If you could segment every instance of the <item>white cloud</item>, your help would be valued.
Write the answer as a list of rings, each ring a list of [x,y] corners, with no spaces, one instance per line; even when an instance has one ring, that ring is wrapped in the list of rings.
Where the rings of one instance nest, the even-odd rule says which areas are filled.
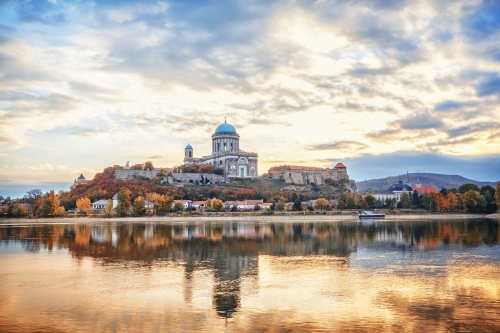
[[[34,173],[56,172],[56,165],[68,165],[68,170],[59,170],[67,177],[78,168],[98,169],[107,165],[89,165],[101,149],[121,161],[140,159],[144,156],[162,156],[161,163],[179,164],[182,159],[182,149],[188,141],[197,143],[196,153],[209,154],[211,133],[224,116],[238,128],[244,149],[258,151],[263,161],[274,161],[273,155],[286,159],[323,163],[334,152],[323,149],[334,146],[337,158],[355,156],[366,144],[374,154],[403,150],[437,151],[447,154],[487,154],[498,150],[500,137],[497,128],[483,125],[497,122],[500,115],[497,94],[478,95],[478,86],[488,84],[491,73],[500,72],[500,61],[493,56],[500,50],[494,37],[472,39],[463,37],[464,18],[476,4],[455,3],[444,5],[431,1],[387,3],[368,1],[302,4],[291,2],[214,3],[171,5],[159,1],[108,5],[96,2],[94,7],[67,6],[55,1],[49,9],[63,12],[67,24],[39,30],[35,39],[29,21],[11,28],[4,43],[0,33],[0,152],[3,162]],[[21,179],[20,169],[9,169],[11,179]],[[49,161],[55,170],[40,169],[41,161]],[[32,147],[44,148],[32,152],[27,156],[23,150]],[[272,165],[262,162],[261,171]],[[475,131],[464,131],[472,124]],[[312,146],[324,147],[313,151]]]

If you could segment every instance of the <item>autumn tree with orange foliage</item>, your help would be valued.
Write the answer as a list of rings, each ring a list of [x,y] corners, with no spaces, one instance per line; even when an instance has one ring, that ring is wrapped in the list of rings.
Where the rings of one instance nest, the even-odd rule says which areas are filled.
[[[456,195],[452,192],[449,192],[446,197],[449,204],[449,210],[451,211],[455,211],[457,207],[458,200]]]
[[[76,201],[76,205],[77,211],[83,211],[88,214],[91,212],[91,202],[89,198],[83,197],[85,198],[81,198]]]
[[[141,164],[136,164],[134,165],[129,169],[134,170],[143,170],[143,165]]]
[[[154,170],[154,167],[152,162],[150,161],[148,161],[144,163],[143,170]]]
[[[172,207],[172,205],[174,201],[173,197],[166,195],[160,195],[155,198],[154,205],[155,211],[157,215],[162,216],[163,216],[169,212]]]
[[[438,212],[439,211],[449,211],[450,209],[450,202],[447,196],[444,196],[440,193],[436,193],[438,194],[435,199]]]
[[[63,198],[74,203],[80,198],[84,197],[91,198],[91,200],[106,199],[110,199],[122,189],[126,189],[130,191],[133,199],[139,196],[146,196],[147,193],[157,193],[160,195],[168,195],[173,197],[176,199],[183,199],[185,193],[182,189],[170,186],[164,186],[156,184],[154,181],[148,180],[138,180],[140,179],[127,180],[115,179],[115,172],[117,167],[108,167],[101,172],[96,174],[93,179],[87,182],[87,184],[75,187],[69,192],[63,193]]]

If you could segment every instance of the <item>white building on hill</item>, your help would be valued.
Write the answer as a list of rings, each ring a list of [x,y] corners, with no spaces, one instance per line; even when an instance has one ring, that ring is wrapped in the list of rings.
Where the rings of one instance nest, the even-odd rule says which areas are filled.
[[[233,126],[225,122],[217,127],[212,137],[212,154],[198,158],[194,157],[193,147],[188,143],[185,149],[184,165],[195,164],[209,164],[223,169],[225,178],[233,178],[237,177],[246,178],[258,177],[258,153],[246,152],[240,149],[239,136]]]

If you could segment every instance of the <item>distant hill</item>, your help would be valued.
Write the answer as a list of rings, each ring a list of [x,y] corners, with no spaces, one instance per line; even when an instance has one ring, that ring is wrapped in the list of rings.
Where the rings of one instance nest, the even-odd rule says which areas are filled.
[[[450,175],[430,173],[419,173],[419,177],[423,187],[432,186],[438,191],[442,188],[457,188],[461,185],[467,183],[473,183],[480,187],[487,185],[494,187],[496,186],[496,182],[485,182],[473,180],[457,175]],[[385,190],[392,184],[396,182],[400,179],[407,183],[407,174],[394,176],[378,179],[373,179],[356,182],[357,190],[365,190],[369,188],[377,190]],[[409,175],[411,184],[414,188],[417,180],[417,173],[410,173]]]

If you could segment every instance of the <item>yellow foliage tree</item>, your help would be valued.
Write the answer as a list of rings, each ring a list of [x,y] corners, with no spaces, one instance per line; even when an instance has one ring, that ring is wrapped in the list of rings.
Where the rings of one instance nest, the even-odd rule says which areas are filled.
[[[53,215],[57,215],[56,212],[57,212],[59,207],[60,207],[60,201],[58,195],[57,196],[53,190],[51,190],[49,196],[49,198],[51,206],[51,214]]]
[[[172,207],[173,201],[174,201],[173,197],[166,195],[160,195],[162,196],[158,196],[154,202],[154,206],[155,208],[156,214],[162,216],[169,212]]]
[[[222,200],[215,198],[210,201],[210,208],[211,210],[219,212],[223,210],[223,204]]]
[[[324,198],[319,198],[315,201],[314,205],[314,209],[323,211],[327,209],[329,205],[328,201]]]
[[[65,210],[64,206],[59,206],[56,210],[54,214],[56,216],[64,216],[65,214]]]
[[[83,197],[85,198],[81,198],[76,201],[76,205],[77,211],[83,211],[87,213],[87,214],[90,213],[91,209],[91,203],[89,198]]]
[[[105,215],[107,216],[111,216],[113,209],[113,201],[112,199],[108,199],[106,202],[105,211]]]

